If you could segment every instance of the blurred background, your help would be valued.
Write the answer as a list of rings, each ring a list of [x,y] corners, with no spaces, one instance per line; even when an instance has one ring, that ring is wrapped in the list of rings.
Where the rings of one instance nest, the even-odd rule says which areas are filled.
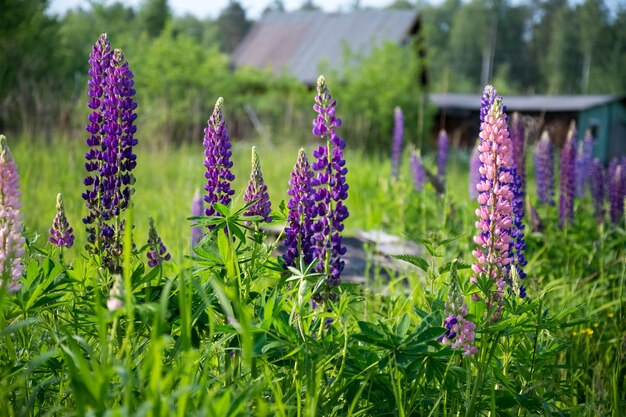
[[[526,109],[534,117],[555,110],[566,121],[592,105],[615,105],[623,109],[626,90],[626,2],[619,0],[397,0],[341,1],[131,0],[127,1],[31,0],[3,0],[0,9],[0,132],[49,140],[59,137],[81,140],[85,137],[88,55],[100,32],[107,32],[113,46],[122,48],[135,76],[141,137],[144,145],[158,146],[200,141],[212,106],[218,96],[226,98],[226,114],[233,138],[300,141],[308,139],[315,77],[324,72],[335,97],[339,98],[338,112],[345,122],[342,130],[349,143],[370,150],[390,149],[394,106],[401,106],[405,114],[407,138],[418,147],[428,151],[439,128],[462,129],[450,136],[454,144],[471,147],[478,122],[463,127],[463,121],[473,117],[481,102],[467,108],[442,103],[440,93],[465,93],[477,100],[486,82],[494,83],[500,94],[527,96],[595,95],[603,98],[569,108],[539,103]]]

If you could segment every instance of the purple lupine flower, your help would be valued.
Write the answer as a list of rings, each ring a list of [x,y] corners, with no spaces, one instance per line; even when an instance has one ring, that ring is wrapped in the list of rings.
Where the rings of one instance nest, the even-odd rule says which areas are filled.
[[[422,191],[426,180],[426,175],[424,167],[421,158],[415,150],[411,153],[411,160],[410,158],[412,176],[413,178],[414,190],[418,192]]]
[[[526,176],[525,173],[525,132],[522,117],[518,112],[514,112],[511,119],[510,128],[510,134],[513,148],[512,150],[516,168],[517,169],[517,173],[520,177],[521,192],[525,193]]]
[[[343,150],[347,144],[337,135],[336,130],[341,124],[341,119],[336,118],[336,101],[332,98],[324,77],[320,76],[317,83],[317,92],[314,109],[318,114],[313,123],[312,133],[326,142],[325,146],[320,146],[312,153],[317,160],[310,166],[317,174],[312,181],[315,191],[315,209],[316,219],[312,227],[313,234],[312,238],[313,254],[314,258],[318,260],[317,271],[325,274],[327,287],[326,292],[339,285],[341,273],[344,268],[344,262],[341,257],[345,254],[346,249],[342,244],[342,238],[341,233],[344,228],[343,222],[349,215],[347,207],[343,203],[347,198],[348,186],[346,182],[347,169],[343,157]]]
[[[478,196],[477,185],[481,182],[480,165],[481,167],[480,154],[478,147],[480,142],[478,140],[471,154],[469,164],[469,192],[471,200],[475,200]]]
[[[245,203],[248,204],[256,200],[258,200],[248,208],[245,214],[247,216],[253,216],[257,215],[263,217],[263,221],[269,223],[272,221],[271,210],[271,202],[267,191],[267,187],[264,181],[262,174],[259,159],[254,145],[252,151],[251,172],[250,179],[243,198]]]
[[[477,261],[471,266],[474,272],[471,281],[476,284],[479,277],[484,276],[495,282],[495,289],[485,296],[487,311],[495,308],[491,320],[498,320],[502,310],[502,300],[507,279],[507,269],[512,262],[510,247],[511,243],[512,205],[513,194],[510,186],[514,179],[509,170],[514,165],[511,142],[507,126],[507,120],[502,103],[502,97],[496,97],[494,88],[488,85],[485,89],[485,96],[494,96],[495,98],[485,113],[484,120],[481,124],[480,143],[479,148],[481,165],[480,170],[481,180],[477,187],[479,208],[475,211],[479,219],[476,223],[478,234],[473,238],[478,247],[472,252]]]
[[[289,212],[287,218],[287,226],[285,230],[286,237],[284,243],[286,250],[283,256],[283,267],[286,268],[296,265],[296,259],[302,256],[305,263],[308,264],[312,262],[311,230],[314,214],[314,196],[315,192],[312,186],[312,182],[314,174],[310,166],[304,149],[300,148],[294,168],[289,181],[289,186],[288,193],[290,197],[287,206]]]
[[[575,170],[576,148],[577,137],[575,125],[572,121],[561,155],[560,178],[559,213],[559,226],[561,227],[572,222],[574,214]]]
[[[516,167],[514,167],[509,170],[513,177],[513,181],[510,185],[513,196],[511,203],[512,207],[512,216],[513,224],[511,229],[512,245],[510,248],[511,252],[510,256],[517,272],[517,276],[521,281],[527,277],[524,268],[527,264],[524,254],[526,248],[523,219],[525,214],[524,209],[524,202],[523,179],[517,173]],[[521,298],[525,298],[527,292],[524,286],[520,281],[518,293]],[[513,284],[512,279],[509,283]]]
[[[441,182],[445,184],[446,168],[447,163],[448,159],[449,143],[448,136],[445,130],[441,129],[439,133],[438,140],[437,170],[437,177]]]
[[[594,211],[596,220],[600,223],[604,223],[605,212],[604,211],[604,204],[606,192],[605,181],[605,171],[603,165],[596,157],[591,164],[589,176],[589,181],[590,191],[593,203]]]
[[[89,61],[90,67],[89,72],[90,78],[88,82],[89,88],[89,100],[88,105],[92,110],[88,118],[89,122],[86,127],[89,136],[86,141],[90,151],[85,153],[87,176],[84,180],[84,185],[88,188],[82,195],[89,213],[83,220],[86,227],[88,244],[87,248],[92,253],[98,253],[102,240],[102,202],[100,198],[101,186],[101,170],[103,166],[102,152],[104,132],[103,128],[104,124],[103,107],[105,81],[111,58],[110,42],[106,34],[101,34],[92,49]]]
[[[148,265],[153,268],[157,265],[165,261],[169,261],[171,257],[161,238],[158,234],[154,221],[154,220],[151,216],[149,219],[149,225],[148,240],[147,242],[149,249],[147,253]]]
[[[61,192],[57,196],[56,208],[57,212],[54,218],[52,228],[48,229],[50,234],[49,239],[50,243],[60,248],[64,247],[69,248],[73,245],[74,239],[73,230],[70,226],[66,217]]]
[[[229,159],[232,156],[230,140],[223,116],[222,110],[224,100],[220,96],[215,105],[214,110],[208,121],[208,126],[204,129],[205,135],[203,141],[205,158],[204,165],[206,168],[205,176],[207,183],[204,188],[208,192],[204,197],[204,201],[209,204],[204,213],[208,216],[213,216],[218,214],[213,205],[218,202],[225,205],[229,205],[234,191],[231,187],[231,182],[236,178],[230,171],[234,163]],[[210,231],[216,226],[208,225]]]
[[[548,132],[544,131],[536,147],[534,156],[536,185],[539,204],[554,204],[554,172],[553,147]]]
[[[103,209],[102,216],[105,221],[120,215],[129,205],[135,179],[132,173],[137,164],[133,148],[139,142],[134,136],[136,129],[134,122],[137,117],[136,109],[137,105],[132,98],[136,92],[133,87],[134,83],[134,76],[120,49],[115,49],[111,58],[110,65],[107,69],[104,90],[103,108],[102,112],[104,117],[101,159],[103,163],[100,172],[101,181],[100,196]]]
[[[394,110],[394,124],[393,139],[391,160],[392,172],[392,177],[397,178],[399,174],[401,162],[404,128],[404,120],[403,113],[400,107],[396,107]]]
[[[20,289],[22,276],[25,268],[20,259],[24,255],[25,239],[22,235],[23,228],[22,224],[23,216],[20,212],[21,204],[19,199],[21,195],[17,166],[7,145],[7,140],[4,135],[0,135],[0,288],[6,288],[9,293],[14,293]]]
[[[204,215],[203,199],[198,189],[196,189],[192,200],[192,204],[191,215],[194,217],[198,217]],[[204,234],[201,227],[192,227],[191,238],[191,247],[195,248],[202,239]]]
[[[464,356],[469,356],[477,353],[477,348],[474,344],[476,326],[474,322],[466,318],[468,311],[468,306],[463,296],[460,294],[450,294],[445,304],[446,308],[445,313],[447,317],[444,321],[446,332],[436,340],[456,350],[462,350]]]
[[[623,220],[624,214],[624,199],[625,193],[623,189],[624,180],[623,179],[624,174],[623,167],[617,158],[613,158],[609,164],[608,173],[608,189],[610,208],[609,212],[611,221],[614,224],[618,224]]]
[[[590,130],[586,130],[584,140],[579,144],[575,162],[575,196],[579,198],[584,196],[585,192],[585,187],[589,176],[589,172],[593,156],[593,138]]]

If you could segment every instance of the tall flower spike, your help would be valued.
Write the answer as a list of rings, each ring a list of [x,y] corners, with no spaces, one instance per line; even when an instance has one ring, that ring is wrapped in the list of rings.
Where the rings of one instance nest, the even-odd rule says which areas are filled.
[[[70,226],[66,217],[61,193],[57,194],[56,209],[56,214],[52,226],[49,230],[50,235],[49,238],[50,243],[58,247],[64,247],[69,248],[73,245],[74,239],[73,230]]]
[[[438,140],[437,170],[437,178],[445,185],[446,168],[447,162],[448,160],[449,144],[448,136],[445,130],[441,129],[439,133]]]
[[[335,108],[336,102],[332,97],[323,76],[319,76],[317,84],[317,94],[315,101],[314,109],[318,114],[313,123],[313,134],[326,142],[325,146],[320,146],[312,153],[317,160],[312,164],[312,168],[317,174],[313,181],[315,189],[315,208],[316,220],[313,225],[312,244],[315,258],[318,259],[317,271],[325,274],[327,287],[326,292],[339,285],[341,274],[344,268],[344,262],[341,258],[347,250],[342,244],[342,238],[341,233],[344,228],[343,222],[349,215],[347,208],[343,203],[348,197],[346,178],[347,170],[343,156],[343,150],[347,144],[337,135],[336,130],[341,124],[341,120],[337,118]]]
[[[191,212],[192,216],[197,217],[202,216],[204,213],[203,199],[198,189],[196,189],[192,201],[192,207]],[[203,237],[203,231],[201,227],[192,227],[191,238],[191,244],[192,248],[196,247]]]
[[[287,219],[287,225],[285,232],[286,237],[284,243],[286,250],[283,256],[283,268],[296,265],[296,261],[301,255],[306,265],[312,262],[311,229],[315,213],[314,210],[314,196],[315,192],[312,186],[312,181],[314,174],[310,166],[304,149],[300,148],[294,168],[289,181],[289,185],[288,194],[290,198],[287,205],[289,211]]]
[[[400,107],[395,107],[394,112],[394,126],[391,161],[392,169],[392,177],[397,178],[399,174],[400,170],[401,161],[402,155],[402,151],[404,128],[404,120],[403,113]]]
[[[579,198],[584,196],[586,183],[589,177],[591,165],[593,157],[593,138],[590,131],[587,129],[584,139],[579,145],[575,162],[575,196]]]
[[[523,219],[525,214],[524,207],[524,192],[523,181],[520,175],[516,171],[516,166],[510,170],[514,180],[510,185],[513,196],[511,203],[512,207],[512,216],[513,222],[511,230],[512,244],[510,248],[511,251],[510,256],[517,272],[517,276],[521,281],[527,277],[524,268],[527,264],[524,253],[526,248]],[[518,286],[519,295],[522,299],[526,297],[526,290],[524,285],[520,282]]]
[[[576,147],[577,137],[575,123],[572,121],[561,155],[560,178],[559,211],[559,226],[561,227],[572,222],[574,215],[575,171]]]
[[[536,147],[534,157],[536,186],[539,204],[554,204],[554,172],[553,149],[550,137],[547,131],[544,131]]]
[[[481,180],[480,168],[481,164],[480,157],[480,153],[478,149],[480,142],[478,141],[475,146],[471,154],[469,164],[469,192],[471,200],[475,200],[478,195],[477,186]]]
[[[592,161],[589,176],[589,181],[590,191],[593,203],[595,218],[598,223],[604,223],[605,213],[604,208],[604,204],[606,192],[605,182],[606,180],[606,176],[604,168],[601,162],[597,158]]]
[[[21,204],[19,199],[21,195],[17,166],[7,145],[7,140],[4,135],[0,135],[0,287],[6,288],[9,293],[17,292],[21,287],[21,280],[25,268],[21,263],[21,258],[24,254],[25,239],[22,235],[22,222],[23,216],[20,212]]]
[[[204,197],[204,201],[209,204],[205,211],[207,216],[213,216],[217,213],[214,207],[214,203],[220,203],[226,205],[230,204],[234,191],[231,187],[231,182],[236,178],[230,171],[233,165],[230,159],[232,155],[230,141],[222,112],[224,99],[220,96],[215,105],[214,110],[208,121],[208,127],[204,130],[205,134],[203,141],[205,149],[204,153],[205,157],[204,165],[206,168],[205,176],[207,183],[204,187],[207,193]],[[215,226],[210,225],[208,229],[212,230]]]
[[[617,158],[613,158],[609,164],[608,173],[609,200],[610,206],[609,212],[611,221],[614,224],[618,224],[623,220],[624,214],[624,199],[625,193],[623,189],[623,185],[624,167],[622,166]]]
[[[101,188],[101,171],[104,164],[102,156],[103,140],[105,133],[103,129],[104,125],[103,104],[107,72],[110,66],[111,56],[110,42],[106,34],[101,34],[92,49],[89,61],[90,66],[89,73],[90,78],[88,82],[89,90],[89,97],[88,106],[92,111],[89,115],[86,129],[89,135],[86,141],[89,149],[85,154],[87,175],[83,182],[87,189],[82,195],[89,213],[83,220],[86,226],[88,243],[87,248],[91,253],[97,253],[101,246],[102,236],[102,202],[100,198]]]
[[[421,158],[414,149],[411,155],[411,169],[413,180],[414,187],[415,191],[419,192],[423,190],[426,179],[426,174],[422,163]]]
[[[472,252],[477,261],[472,265],[474,274],[470,280],[476,284],[479,277],[484,276],[496,283],[489,294],[485,294],[485,301],[487,309],[495,308],[491,321],[498,320],[501,314],[503,294],[508,279],[507,271],[512,261],[510,249],[511,241],[512,209],[511,201],[513,197],[511,185],[514,179],[509,171],[514,162],[512,157],[511,144],[501,97],[496,97],[485,113],[484,120],[481,124],[480,143],[479,148],[481,165],[480,170],[481,180],[477,187],[479,208],[475,211],[479,219],[476,223],[478,234],[473,238],[478,247]],[[488,89],[495,92],[489,85],[485,90],[486,94]]]
[[[154,221],[154,220],[151,216],[149,219],[149,225],[148,240],[147,242],[149,249],[147,253],[148,265],[153,268],[157,265],[165,261],[169,261],[171,257],[161,238],[158,234]]]
[[[245,214],[247,216],[252,216],[257,215],[263,217],[264,221],[268,223],[272,222],[271,209],[271,202],[267,191],[267,187],[264,181],[258,156],[255,145],[253,146],[251,151],[252,155],[250,179],[243,198],[246,204],[248,204],[256,200],[258,200],[248,208]]]

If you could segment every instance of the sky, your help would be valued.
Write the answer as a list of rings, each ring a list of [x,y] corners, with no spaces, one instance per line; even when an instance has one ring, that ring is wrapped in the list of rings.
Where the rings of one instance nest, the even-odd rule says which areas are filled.
[[[169,0],[169,5],[175,15],[181,16],[185,14],[192,14],[200,18],[204,18],[208,16],[213,18],[217,17],[222,9],[228,4],[229,0]],[[51,0],[50,5],[49,12],[60,15],[64,14],[66,10],[80,6],[87,9],[89,6],[89,1],[85,0]],[[354,0],[314,0],[314,4],[326,11],[346,11],[354,4]],[[246,10],[248,18],[256,19],[272,0],[239,0],[242,5]],[[384,7],[393,2],[393,0],[360,0],[361,7],[375,7],[379,8]],[[304,0],[282,0],[287,11],[291,11],[299,8],[302,4]],[[138,6],[143,0],[123,0],[125,5]],[[104,0],[108,3],[113,3],[115,0]]]

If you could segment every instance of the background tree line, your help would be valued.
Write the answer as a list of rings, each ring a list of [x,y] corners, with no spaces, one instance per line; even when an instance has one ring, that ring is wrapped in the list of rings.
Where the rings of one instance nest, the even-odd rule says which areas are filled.
[[[0,15],[0,131],[50,139],[58,135],[81,138],[87,113],[85,101],[89,50],[101,32],[108,32],[114,46],[122,47],[135,75],[142,138],[153,143],[198,141],[215,98],[224,95],[231,129],[239,138],[259,134],[267,139],[287,137],[304,140],[309,132],[311,92],[308,88],[286,75],[274,76],[263,70],[230,68],[229,55],[253,24],[239,2],[232,0],[216,19],[173,15],[167,0],[144,0],[136,10],[119,2],[90,1],[87,8],[72,9],[62,16],[48,14],[49,0],[3,0]],[[388,8],[418,8],[422,16],[422,37],[414,42],[427,47],[427,61],[421,63],[412,49],[386,43],[368,58],[356,61],[349,50],[342,59],[346,64],[342,74],[330,74],[334,96],[341,97],[341,115],[349,121],[342,131],[358,144],[387,146],[391,135],[393,107],[403,107],[409,137],[415,137],[418,124],[419,74],[425,64],[430,76],[429,91],[480,92],[486,81],[495,82],[502,93],[626,93],[626,7],[608,9],[603,0],[587,0],[575,5],[563,0],[530,0],[514,4],[506,0],[446,0],[438,6],[424,1],[396,0]],[[282,0],[275,0],[265,10],[284,11]],[[317,9],[314,0],[302,2],[302,9]]]

